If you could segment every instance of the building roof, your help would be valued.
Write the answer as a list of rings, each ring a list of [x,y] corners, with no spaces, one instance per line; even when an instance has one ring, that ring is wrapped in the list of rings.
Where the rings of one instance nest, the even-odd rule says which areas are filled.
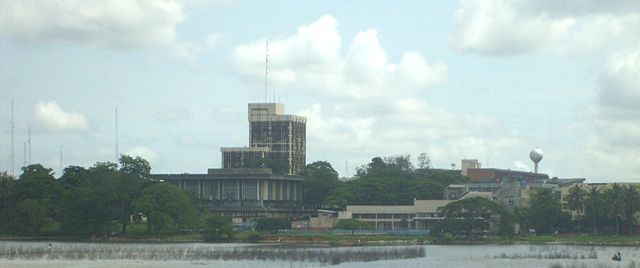
[[[302,177],[286,175],[280,175],[272,174],[271,169],[263,168],[230,168],[226,169],[209,169],[207,174],[189,174],[185,173],[181,174],[151,174],[151,178],[155,180],[270,180],[293,181],[303,181]]]
[[[456,201],[454,200],[414,200],[414,205],[416,214],[417,213],[433,213],[438,211],[438,209],[447,205],[450,203]]]
[[[384,205],[347,205],[346,211],[353,213],[414,213],[414,206],[410,205],[406,206]]]

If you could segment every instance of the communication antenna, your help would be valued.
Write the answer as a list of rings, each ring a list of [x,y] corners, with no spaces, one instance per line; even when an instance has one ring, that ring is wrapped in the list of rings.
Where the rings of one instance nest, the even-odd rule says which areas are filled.
[[[26,167],[27,165],[27,145],[26,141],[24,142],[23,143],[23,167]]]
[[[269,57],[268,50],[268,40],[266,40],[265,60],[265,80],[264,84],[265,96],[265,103],[267,102],[267,98],[268,80],[268,55]]]
[[[15,134],[14,132],[15,128],[14,119],[14,100],[11,100],[11,173],[15,178]]]
[[[63,151],[64,145],[61,145],[60,148],[60,164],[61,176],[63,172]]]
[[[28,138],[27,141],[27,148],[28,152],[27,157],[27,163],[30,164],[32,163],[31,160],[32,153],[31,148],[31,135],[30,126],[28,126],[27,133]]]
[[[116,163],[117,163],[119,156],[119,152],[118,133],[118,110],[116,107],[115,112],[115,153]]]

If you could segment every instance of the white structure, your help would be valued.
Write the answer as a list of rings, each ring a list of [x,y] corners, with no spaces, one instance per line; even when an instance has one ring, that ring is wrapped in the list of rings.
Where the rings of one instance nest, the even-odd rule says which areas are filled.
[[[538,164],[543,158],[543,152],[540,148],[536,148],[530,152],[530,158],[534,164],[534,173],[538,173]]]
[[[467,170],[470,169],[474,169],[481,168],[481,163],[476,159],[462,159],[461,162],[461,173],[463,176],[467,176]]]

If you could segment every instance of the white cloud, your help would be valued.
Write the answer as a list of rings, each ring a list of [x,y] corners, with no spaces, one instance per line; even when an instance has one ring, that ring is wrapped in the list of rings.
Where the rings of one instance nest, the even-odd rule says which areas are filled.
[[[494,162],[504,162],[506,153],[521,145],[519,137],[504,132],[493,118],[480,115],[455,114],[438,107],[432,107],[419,96],[421,92],[433,85],[446,82],[447,66],[440,63],[430,63],[420,51],[404,51],[399,61],[392,61],[381,44],[377,30],[371,29],[359,32],[346,47],[341,46],[343,38],[338,32],[336,18],[327,15],[308,25],[301,26],[294,35],[281,39],[269,39],[269,82],[279,89],[312,91],[322,97],[330,97],[331,101],[316,104],[296,113],[308,117],[307,134],[309,161],[326,160],[338,165],[348,159],[351,165],[366,164],[372,157],[394,155],[409,153],[415,156],[422,152],[428,153],[437,166],[447,165],[464,157],[478,157],[495,153]],[[264,81],[264,65],[265,39],[237,46],[232,59],[238,72],[257,84]]]
[[[522,1],[508,0],[488,0],[486,1],[462,1],[460,6],[455,15],[455,23],[452,38],[453,46],[462,51],[490,55],[512,55],[543,52],[567,54],[574,54],[592,50],[618,42],[635,42],[634,37],[640,34],[640,6],[637,1],[617,1],[613,3],[598,1],[548,1],[526,0]]]
[[[332,96],[340,96],[361,99],[378,98],[387,94],[390,88],[394,88],[397,94],[407,94],[414,90],[421,89],[433,84],[444,82],[446,75],[446,66],[442,64],[430,64],[420,52],[406,52],[399,63],[390,62],[385,51],[381,46],[375,29],[366,30],[357,34],[343,56],[342,47],[342,39],[337,29],[338,22],[333,16],[325,15],[313,23],[299,27],[295,35],[282,39],[269,40],[269,74],[268,78],[270,85],[285,90],[309,90]],[[233,60],[236,70],[256,83],[264,80],[265,39],[249,43],[239,45],[234,49]]]
[[[39,124],[38,126],[43,126],[46,130],[55,131],[77,131],[86,129],[88,125],[87,121],[84,115],[80,113],[72,111],[65,111],[54,101],[47,102],[41,101],[36,104],[34,109],[35,117]]]
[[[640,129],[640,85],[637,80],[640,76],[640,46],[639,48],[616,53],[605,66],[598,81],[599,92],[596,104],[587,117],[589,121],[588,125],[592,128],[592,133],[586,138],[585,145],[587,149],[585,156],[590,163],[595,174],[599,176],[618,176],[626,178],[633,178],[640,174]]]
[[[146,147],[138,145],[130,149],[125,152],[125,154],[134,157],[138,156],[147,160],[150,162],[156,159],[157,155],[157,153],[153,150],[147,147]]]
[[[166,46],[172,44],[175,38],[176,27],[184,18],[182,2],[169,0],[112,1],[107,0],[87,1],[74,0],[66,1],[40,0],[27,0],[13,1],[9,0],[0,2],[0,37],[33,43],[54,42],[94,43],[107,47],[151,47]]]

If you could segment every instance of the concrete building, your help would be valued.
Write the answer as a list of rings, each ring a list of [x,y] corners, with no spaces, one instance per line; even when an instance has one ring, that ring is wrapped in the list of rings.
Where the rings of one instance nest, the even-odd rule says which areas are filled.
[[[462,159],[461,162],[461,173],[463,176],[467,176],[467,170],[470,169],[477,169],[481,168],[481,163],[479,163],[477,159]]]
[[[284,105],[277,103],[249,103],[248,108],[249,134],[249,147],[235,147],[221,148],[222,158],[222,167],[227,168],[246,167],[247,161],[254,161],[258,159],[266,158],[286,162],[289,167],[288,174],[293,175],[300,174],[306,163],[306,118],[301,116],[291,115],[285,114]]]
[[[333,230],[338,222],[338,212],[330,210],[317,210],[315,215],[311,215],[308,219],[294,221],[290,224],[293,230],[305,230],[307,231],[312,230],[316,231],[321,230]]]
[[[502,180],[507,179],[523,180],[528,182],[533,181],[544,181],[549,179],[549,176],[547,174],[527,172],[518,171],[501,169],[487,168],[469,168],[466,172],[468,177],[472,183],[481,182],[498,182]]]
[[[301,206],[303,189],[302,178],[294,176],[273,175],[271,170],[262,168],[256,169],[240,169],[209,169],[206,174],[155,174],[151,175],[152,180],[164,181],[175,185],[184,191],[200,198],[202,206],[217,214],[232,217],[235,223],[239,223],[265,217],[286,218],[299,216]]]
[[[339,212],[338,219],[357,219],[366,223],[372,227],[379,230],[391,230],[402,229],[402,222],[405,221],[408,229],[427,230],[431,229],[435,223],[443,218],[438,211],[440,209],[454,200],[414,200],[414,205],[348,205],[344,212]]]

